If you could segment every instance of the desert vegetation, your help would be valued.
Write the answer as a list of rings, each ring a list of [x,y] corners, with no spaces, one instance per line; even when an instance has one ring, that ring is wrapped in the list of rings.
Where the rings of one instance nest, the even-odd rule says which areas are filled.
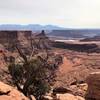
[[[16,87],[17,85],[18,90],[19,90],[25,95],[30,97],[30,95],[34,95],[36,98],[38,100],[42,99],[42,96],[46,94],[45,93],[49,92],[54,78],[56,77],[55,72],[56,71],[58,66],[62,61],[62,57],[58,55],[54,55],[51,51],[50,53],[44,42],[46,41],[41,39],[43,38],[38,38],[38,40],[33,40],[32,37],[30,41],[31,45],[31,49],[32,48],[28,55],[23,52],[18,46],[17,44],[16,47],[17,52],[18,50],[19,58],[13,58],[15,59],[11,61],[8,67],[9,67],[9,71],[12,77],[13,82]],[[42,31],[42,35],[44,32],[45,31]],[[19,61],[17,60],[22,59]],[[41,46],[42,44],[42,48]]]

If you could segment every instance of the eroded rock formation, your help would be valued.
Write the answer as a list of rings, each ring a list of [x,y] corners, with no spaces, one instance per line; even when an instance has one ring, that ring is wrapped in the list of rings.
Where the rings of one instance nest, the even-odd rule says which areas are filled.
[[[87,78],[88,88],[87,95],[86,96],[87,100],[100,100],[100,72],[94,72],[90,74]]]
[[[6,47],[8,49],[14,48],[13,47],[14,44],[18,44],[23,45],[23,42],[25,44],[24,47],[26,45],[31,36],[32,32],[30,31],[0,31],[0,43]]]

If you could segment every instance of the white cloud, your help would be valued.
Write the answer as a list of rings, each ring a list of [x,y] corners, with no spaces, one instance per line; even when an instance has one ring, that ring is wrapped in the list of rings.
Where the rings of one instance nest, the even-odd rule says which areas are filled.
[[[57,24],[61,26],[70,27],[90,27],[100,28],[100,0],[0,0],[0,23],[4,23],[6,24],[11,23],[11,24],[15,23],[26,24],[34,24],[38,23],[43,24]]]

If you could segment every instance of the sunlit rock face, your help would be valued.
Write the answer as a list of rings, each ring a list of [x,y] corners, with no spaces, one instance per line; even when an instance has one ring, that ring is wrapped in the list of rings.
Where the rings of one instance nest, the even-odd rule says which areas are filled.
[[[28,98],[23,95],[25,94],[23,94],[14,88],[8,85],[1,82],[0,83],[0,100],[30,100]],[[35,100],[34,98],[33,100]]]

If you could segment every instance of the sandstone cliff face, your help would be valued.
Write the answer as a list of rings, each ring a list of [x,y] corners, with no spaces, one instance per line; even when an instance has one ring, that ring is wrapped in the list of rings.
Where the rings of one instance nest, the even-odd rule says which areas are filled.
[[[26,44],[29,39],[32,33],[31,31],[0,31],[0,43],[6,47],[7,48],[12,48],[13,44],[20,43],[22,46],[23,41],[26,41]]]
[[[96,72],[92,73],[87,77],[88,89],[86,98],[90,100],[100,100],[100,72]]]
[[[25,43],[24,44],[26,43],[26,46],[29,41],[31,37],[32,32],[30,31],[17,31],[17,39],[21,44]]]
[[[9,48],[7,47],[11,45],[11,44],[16,42],[17,40],[17,31],[0,31],[0,43],[6,47]]]

